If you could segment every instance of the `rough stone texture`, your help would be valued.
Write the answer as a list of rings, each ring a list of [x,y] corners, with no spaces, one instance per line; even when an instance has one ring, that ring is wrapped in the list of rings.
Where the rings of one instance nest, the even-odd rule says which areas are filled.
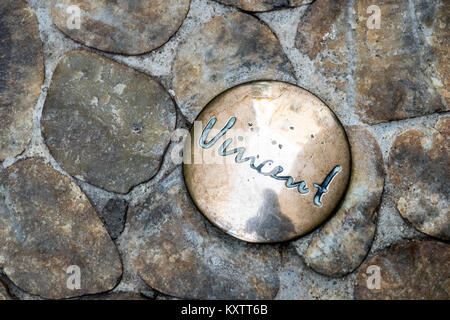
[[[236,85],[253,80],[294,80],[292,67],[278,40],[271,30],[263,23],[257,19],[244,13],[234,12],[220,16],[216,16],[206,23],[200,31],[191,35],[188,40],[179,45],[173,68],[173,78],[172,82],[175,93],[175,97],[181,110],[188,120],[192,122],[205,105],[221,92]]]
[[[304,257],[306,263],[317,272],[330,276],[337,277],[350,273],[360,265],[370,249],[375,232],[377,219],[377,212],[381,199],[384,183],[384,171],[382,154],[377,142],[370,132],[362,127],[354,126],[347,129],[352,155],[352,173],[348,189],[343,201],[335,214],[313,238]]]
[[[100,217],[113,240],[117,239],[123,231],[125,226],[126,217],[126,213],[128,208],[128,201],[121,199],[110,199],[106,204],[103,209],[100,213]]]
[[[24,0],[1,0],[0,5],[0,125],[0,162],[7,158],[11,158],[23,152],[31,139],[33,123],[32,114],[39,96],[44,77],[44,68],[42,50],[42,45],[39,35],[38,23],[35,15]]]
[[[176,117],[174,104],[169,95],[158,83],[145,75],[127,67],[87,51],[73,51],[64,57],[55,70],[41,120],[45,141],[52,155],[65,171],[77,178],[113,192],[126,193],[134,186],[151,178],[157,173],[164,153],[170,140],[170,136],[175,127]]]
[[[130,55],[142,54],[159,47],[168,41],[171,36],[176,32],[184,20],[189,9],[190,0],[154,0],[140,1],[124,0],[111,2],[102,0],[51,0],[53,21],[60,30],[73,39],[91,47],[104,51]],[[80,29],[75,28],[71,20],[71,15],[68,11],[69,6],[78,6],[80,10]]]
[[[417,6],[410,0],[388,0],[376,1],[380,8],[382,16],[380,29],[368,29],[366,25],[368,14],[366,13],[367,7],[373,4],[372,0],[355,1],[355,9],[357,18],[356,27],[356,66],[355,75],[358,80],[356,84],[356,110],[362,120],[370,124],[421,116],[439,111],[448,110],[448,106],[444,104],[437,89],[442,88],[442,80],[436,72],[434,65],[434,48],[425,35],[419,31],[416,15],[432,15],[434,20],[436,13],[432,10],[440,4],[444,7],[443,3],[448,1],[434,1],[432,6],[428,0],[427,5]],[[448,38],[449,31],[442,32],[442,21],[438,21],[434,27],[438,35],[433,37],[439,42],[438,52],[445,51],[447,56],[450,49],[448,39],[443,42],[444,32]],[[441,59],[444,54],[439,53]],[[445,71],[441,65],[440,70]]]
[[[318,0],[309,6],[300,20],[295,45],[302,56],[301,60],[312,68],[312,74],[306,78],[306,82],[313,80],[319,85],[309,84],[308,89],[313,89],[318,93],[323,91],[327,102],[332,101],[330,106],[339,115],[354,111],[361,121],[372,125],[389,121],[411,118],[448,110],[448,71],[449,31],[447,19],[450,5],[444,1],[400,0],[383,0],[376,3],[381,9],[381,29],[369,29],[366,24],[371,14],[367,13],[367,8],[374,4],[372,0],[352,1]],[[324,86],[335,87],[335,93],[325,91]]]
[[[215,0],[221,3],[227,5],[232,5],[246,11],[258,12],[262,12],[271,10],[276,9],[293,7],[300,6],[314,1],[312,0]]]
[[[423,130],[410,130],[398,136],[392,147],[389,162],[389,173],[397,208],[401,215],[410,222],[420,231],[432,236],[438,237],[446,240],[450,239],[450,171],[450,118],[446,117],[438,121],[434,128]]]
[[[5,300],[12,300],[12,298],[9,293],[7,288],[0,280],[0,301]]]
[[[446,300],[450,299],[450,245],[444,243],[432,241],[413,241],[406,243],[398,244],[391,247],[380,252],[375,256],[363,264],[355,281],[355,286],[354,295],[355,299],[412,299],[416,300],[429,299],[441,299]],[[367,274],[367,268],[372,265],[380,267],[381,279],[381,289],[367,289],[367,280],[372,275],[372,271]]]
[[[0,173],[0,266],[8,277],[16,285],[31,294],[52,299],[65,298],[102,292],[110,290],[117,284],[122,272],[121,262],[117,249],[108,234],[86,196],[81,191],[71,180],[37,159],[27,159],[16,163]],[[66,287],[69,276],[66,272],[68,267],[76,264],[81,270],[81,290],[71,290]]]
[[[138,253],[133,262],[140,276],[153,288],[165,294],[177,297],[200,299],[269,299],[276,295],[279,285],[277,270],[279,266],[279,254],[275,247],[251,245],[227,236],[207,222],[195,208],[190,199],[184,184],[181,168],[177,168],[173,173],[154,189],[144,203],[130,209],[130,225],[126,239],[132,246],[136,246]]]

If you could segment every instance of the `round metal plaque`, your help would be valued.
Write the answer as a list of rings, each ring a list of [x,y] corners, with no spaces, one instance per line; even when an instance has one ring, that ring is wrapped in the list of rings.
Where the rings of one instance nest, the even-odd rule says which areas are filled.
[[[314,95],[296,86],[276,81],[258,81],[235,87],[221,94],[208,104],[195,121],[184,149],[184,173],[187,187],[197,207],[212,223],[232,236],[250,242],[276,242],[288,240],[309,232],[325,220],[333,211],[344,194],[349,180],[351,161],[350,149],[344,129],[332,111]]]

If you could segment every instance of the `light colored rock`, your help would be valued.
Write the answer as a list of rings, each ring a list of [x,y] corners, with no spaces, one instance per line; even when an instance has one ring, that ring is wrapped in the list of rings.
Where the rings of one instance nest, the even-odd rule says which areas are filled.
[[[32,115],[39,96],[44,77],[44,67],[41,41],[39,35],[38,23],[35,14],[24,0],[1,0],[0,5],[0,82],[0,162],[8,158],[12,158],[23,152],[31,139],[33,124]]]
[[[175,106],[170,96],[161,85],[147,76],[130,68],[98,55],[85,51],[73,51],[64,57],[55,70],[41,120],[44,139],[52,155],[62,168],[72,176],[107,190],[119,193],[126,193],[133,187],[152,178],[158,171],[165,151],[170,141],[170,136],[175,127],[176,117]]]
[[[16,286],[30,294],[52,299],[66,298],[103,292],[113,289],[121,277],[122,269],[120,258],[116,247],[112,241],[86,196],[81,191],[71,180],[37,159],[28,159],[16,163],[0,173],[0,267]],[[69,289],[68,282],[73,283],[67,271],[70,266],[78,266],[80,270],[80,289]]]
[[[423,130],[409,130],[397,137],[393,144],[390,154],[389,163],[389,172],[392,191],[398,210],[402,216],[414,225],[420,231],[432,236],[448,240],[450,236],[450,201],[449,197],[450,183],[450,118],[446,117],[438,121],[434,128]]]
[[[380,203],[384,185],[384,169],[381,151],[375,139],[370,132],[362,127],[356,126],[347,128],[352,155],[352,170],[350,183],[346,194],[336,213],[313,238],[304,257],[308,266],[320,273],[334,277],[339,277],[352,272],[360,265],[370,249],[375,232],[377,219],[377,210]]]
[[[189,10],[190,0],[155,0],[139,1],[125,0],[110,2],[102,0],[51,0],[53,21],[60,30],[73,39],[91,47],[104,51],[130,55],[135,55],[145,53],[159,47],[168,41],[172,35],[176,32],[184,20]],[[76,24],[77,14],[71,6],[79,7],[79,29]]]

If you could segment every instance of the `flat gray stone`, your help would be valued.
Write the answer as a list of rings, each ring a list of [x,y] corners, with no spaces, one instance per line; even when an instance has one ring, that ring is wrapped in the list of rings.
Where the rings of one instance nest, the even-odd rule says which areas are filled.
[[[130,212],[128,234],[121,238],[137,250],[133,262],[138,273],[151,287],[164,294],[180,298],[203,299],[271,299],[276,295],[279,285],[277,272],[280,262],[278,250],[273,246],[251,245],[228,236],[214,227],[197,211],[188,194],[184,183],[181,168],[177,168],[151,192],[145,202],[132,208]]]
[[[175,98],[182,112],[192,123],[205,105],[215,97],[227,89],[246,82],[257,80],[287,80],[295,82],[292,66],[275,35],[267,25],[250,15],[238,11],[220,16],[215,16],[199,30],[195,30],[186,41],[180,44],[172,67],[173,75],[172,86],[175,92]]]
[[[0,173],[0,267],[16,286],[31,294],[51,299],[59,299],[103,292],[113,289],[122,276],[122,266],[118,251],[89,201],[77,185],[48,165],[31,158],[16,163]],[[80,289],[69,289],[68,282],[70,275],[66,272],[70,266],[78,266],[80,270]]]
[[[377,211],[380,203],[384,185],[384,169],[382,153],[375,139],[369,131],[359,126],[354,126],[346,129],[351,147],[352,157],[352,169],[351,178],[347,192],[335,215],[327,222],[319,232],[315,234],[304,256],[306,264],[319,273],[334,277],[340,277],[352,272],[360,265],[370,249],[376,229]]]
[[[450,239],[450,146],[450,117],[439,119],[434,127],[422,130],[408,130],[396,138],[390,152],[389,164],[390,186],[392,194],[398,210],[402,216],[421,232],[446,240]]]
[[[30,141],[32,133],[33,124],[32,113],[40,94],[40,90],[44,79],[44,67],[41,42],[39,33],[38,22],[34,13],[29,7],[25,0],[1,0],[0,5],[0,125],[0,162],[7,158],[11,158],[23,152]]]
[[[190,5],[190,0],[152,0],[140,1],[126,0],[116,1],[92,0],[51,0],[53,21],[60,30],[71,38],[88,46],[101,50],[109,52],[131,55],[143,54],[159,47],[166,43],[179,28],[187,15]],[[80,25],[79,29],[74,26],[70,6],[77,6],[80,10]]]
[[[44,107],[41,121],[44,139],[52,155],[64,170],[74,177],[113,192],[126,193],[133,187],[152,178],[158,171],[165,151],[170,141],[170,135],[175,128],[176,116],[174,104],[170,96],[161,85],[147,76],[132,69],[96,54],[85,51],[73,51],[65,56],[56,68]]]
[[[128,203],[126,200],[118,199],[110,199],[105,205],[103,209],[100,213],[100,217],[113,240],[117,239],[123,231],[125,226],[127,209],[128,209]]]
[[[0,301],[8,300],[12,300],[12,298],[8,291],[7,287],[6,287],[2,281],[0,281]]]

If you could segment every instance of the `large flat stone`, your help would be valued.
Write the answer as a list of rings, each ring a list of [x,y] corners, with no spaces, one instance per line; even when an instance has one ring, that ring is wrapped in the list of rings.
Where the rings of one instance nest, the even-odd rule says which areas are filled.
[[[403,217],[411,223],[420,231],[432,236],[448,240],[450,236],[450,171],[450,117],[440,119],[436,124],[435,127],[421,130],[409,130],[397,137],[390,152],[389,165],[390,185],[392,194],[398,210]]]
[[[53,21],[60,30],[73,39],[91,47],[110,52],[131,55],[135,55],[145,53],[157,48],[166,43],[179,28],[186,16],[190,5],[190,0],[153,0],[141,1],[123,0],[119,1],[89,0],[51,0]],[[73,14],[70,10],[69,6],[77,6],[80,10],[80,28],[75,28],[71,21]]]
[[[158,171],[165,151],[170,141],[170,135],[175,128],[176,116],[174,104],[170,96],[161,85],[147,76],[132,69],[95,54],[85,51],[74,51],[64,57],[55,70],[41,120],[44,139],[52,155],[65,171],[71,175],[99,187],[118,193],[126,193],[133,187],[152,178]]]
[[[12,158],[24,151],[31,138],[33,125],[32,114],[40,94],[40,90],[44,79],[44,67],[41,42],[39,33],[38,22],[34,13],[29,7],[25,0],[1,0],[0,5],[0,92],[0,162],[7,158]]]
[[[362,265],[359,274],[355,280],[354,299],[368,299],[377,300],[386,299],[390,300],[394,299],[431,300],[450,300],[450,245],[441,242],[429,241],[414,241],[395,245],[380,252]],[[374,283],[370,277],[374,277],[372,269],[368,269],[369,265],[373,268],[379,267],[381,280],[379,289],[373,287]]]
[[[352,272],[360,265],[370,249],[376,228],[377,216],[377,210],[380,203],[384,185],[384,170],[382,153],[375,139],[368,130],[358,126],[354,126],[347,129],[352,155],[352,170],[350,183],[346,194],[336,213],[313,238],[304,257],[305,261],[309,267],[320,273],[330,276],[337,277],[345,275]]]
[[[274,33],[264,23],[248,14],[238,12],[234,12],[219,16],[215,16],[199,30],[195,30],[178,48],[177,54],[173,64],[173,77],[172,86],[175,92],[175,97],[181,110],[188,120],[192,122],[207,103],[223,91],[239,84],[255,80],[286,80],[295,81],[291,65]]]
[[[0,266],[8,277],[21,289],[31,294],[52,299],[66,298],[88,294],[98,293],[110,290],[116,285],[122,275],[122,266],[117,249],[87,198],[76,184],[49,166],[35,159],[27,159],[19,162],[0,172]],[[73,265],[79,266],[81,275],[81,288],[72,290],[66,285],[70,275],[66,270]]]
[[[226,235],[211,225],[196,209],[190,199],[184,184],[181,168],[178,168],[153,190],[145,202],[132,208],[130,212],[129,230],[123,240],[136,249],[133,263],[139,275],[153,288],[165,294],[181,298],[204,299],[269,299],[274,297],[278,291],[279,283],[277,272],[280,257],[276,248],[268,246],[250,245]]]
[[[435,46],[425,34],[419,31],[419,22],[415,19],[415,15],[431,14],[435,19],[437,12],[432,13],[432,8],[447,1],[433,1],[432,5],[428,0],[426,6],[411,6],[412,1],[404,0],[388,0],[376,1],[382,12],[380,29],[368,29],[366,23],[369,16],[365,10],[374,2],[370,0],[355,1],[356,21],[356,66],[355,70],[356,84],[356,111],[364,122],[371,124],[416,117],[441,111],[448,110],[448,105],[443,103],[439,91],[442,81],[434,69],[433,62],[436,58],[434,50],[449,52],[448,40]],[[439,21],[431,27],[439,33],[437,42],[444,40]]]

